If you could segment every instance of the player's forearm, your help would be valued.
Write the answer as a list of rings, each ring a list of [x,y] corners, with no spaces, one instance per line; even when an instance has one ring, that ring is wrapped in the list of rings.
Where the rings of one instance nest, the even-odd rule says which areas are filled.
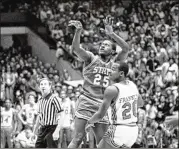
[[[104,113],[100,113],[98,112],[94,115],[93,116],[88,122],[89,124],[93,124],[98,122],[104,117]]]
[[[109,35],[109,36],[116,41],[117,44],[121,47],[123,51],[122,52],[128,53],[130,47],[129,46],[127,42],[126,43],[124,39],[123,39],[115,33],[114,32]]]
[[[75,50],[75,52],[79,52],[77,51],[80,50],[80,38],[82,30],[76,30],[72,43],[72,50]]]
[[[35,143],[30,142],[26,142],[26,147],[29,147],[34,148],[35,147]]]
[[[18,115],[18,117],[23,124],[26,122],[22,119],[21,115],[21,111]]]
[[[35,135],[35,133],[39,127],[40,125],[39,119],[40,119],[39,115],[38,114],[36,121],[36,122],[34,126],[33,132]]]
[[[64,123],[64,115],[65,117],[63,110],[62,112],[58,114],[57,119],[58,123],[55,131],[60,131],[60,130],[62,127]]]

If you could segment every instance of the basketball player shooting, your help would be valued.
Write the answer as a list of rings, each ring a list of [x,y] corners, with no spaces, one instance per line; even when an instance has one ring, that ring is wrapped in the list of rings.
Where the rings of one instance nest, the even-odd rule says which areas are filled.
[[[112,122],[107,131],[100,142],[98,146],[98,148],[130,148],[135,142],[138,136],[137,115],[138,107],[142,107],[143,105],[143,101],[135,84],[127,79],[126,78],[129,69],[127,64],[125,63],[120,63],[112,70],[114,70],[111,75],[110,79],[114,81],[113,85],[107,87],[104,93],[104,97],[103,102],[100,107],[99,109],[92,117],[88,122],[86,127],[86,131],[90,131],[89,130],[90,127],[94,127],[95,123],[99,122],[105,115],[105,114],[110,106],[111,106],[111,118]]]
[[[78,148],[81,143],[83,138],[85,135],[85,126],[88,120],[98,111],[99,107],[102,102],[105,88],[110,85],[109,77],[112,71],[113,65],[116,62],[123,62],[126,58],[128,54],[129,48],[128,44],[120,37],[114,33],[112,27],[113,21],[109,16],[104,20],[105,30],[106,34],[114,40],[122,49],[121,53],[115,56],[114,55],[116,52],[116,44],[109,40],[104,40],[99,48],[99,54],[97,56],[90,52],[80,47],[80,38],[83,28],[83,27],[80,21],[72,20],[70,21],[68,26],[75,26],[75,33],[72,44],[72,49],[77,56],[84,62],[83,71],[84,82],[83,87],[83,93],[79,97],[75,114],[75,118],[74,122],[75,132],[74,137],[70,144],[69,144],[68,148]],[[107,115],[105,115],[103,119],[97,123],[96,122],[93,128],[94,133],[96,140],[97,145],[107,130],[109,122]]]

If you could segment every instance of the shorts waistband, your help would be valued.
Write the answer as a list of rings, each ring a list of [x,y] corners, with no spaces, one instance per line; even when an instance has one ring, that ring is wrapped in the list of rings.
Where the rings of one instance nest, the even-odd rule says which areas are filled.
[[[84,93],[80,95],[79,98],[84,97],[88,99],[90,101],[96,103],[102,103],[102,100],[103,99],[99,98],[92,97]]]
[[[43,129],[52,127],[56,127],[58,125],[44,125],[40,127]]]
[[[113,124],[111,125],[120,126],[129,126],[133,127],[137,126],[137,123],[131,123],[127,124]]]

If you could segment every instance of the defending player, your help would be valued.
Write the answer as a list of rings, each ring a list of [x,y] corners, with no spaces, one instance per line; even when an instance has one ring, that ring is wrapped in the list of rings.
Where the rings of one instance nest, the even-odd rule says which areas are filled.
[[[24,125],[27,126],[31,128],[31,130],[33,130],[33,126],[34,126],[37,113],[37,103],[35,103],[35,99],[34,95],[31,95],[31,93],[28,97],[28,101],[29,103],[24,105],[18,115],[19,118]],[[25,116],[25,118],[26,120],[23,119],[22,114],[26,115]]]
[[[112,24],[113,23],[111,18],[107,17],[104,21],[106,34],[110,37],[122,48],[122,52],[114,57],[115,52],[116,54],[116,45],[112,41],[108,40],[104,40],[101,45],[99,49],[99,55],[97,56],[86,50],[80,47],[80,36],[83,28],[81,22],[73,20],[69,22],[69,26],[75,26],[76,30],[72,44],[72,48],[74,52],[80,59],[84,61],[83,74],[84,79],[83,90],[83,94],[79,96],[78,103],[76,110],[75,116],[75,132],[74,137],[70,144],[67,148],[77,148],[81,144],[82,140],[85,135],[85,126],[87,122],[99,108],[99,107],[102,102],[104,91],[106,87],[110,85],[109,77],[112,71],[112,66],[115,61],[123,61],[126,59],[129,49],[128,44],[121,38],[113,32]],[[98,123],[96,123],[94,128],[93,128],[97,144],[99,143],[107,129],[108,125],[108,120],[107,115]]]
[[[17,127],[17,111],[16,113],[15,109],[11,108],[11,104],[12,105],[10,100],[6,98],[5,105],[4,107],[1,107],[1,113],[0,111],[1,119],[1,148],[5,148],[6,143],[7,141],[8,148],[13,148],[13,146],[12,141],[11,143],[12,136],[15,132]]]
[[[115,68],[111,75],[111,80],[113,80],[114,84],[106,88],[104,95],[103,103],[102,104],[99,109],[88,122],[86,129],[88,132],[89,127],[93,126],[93,125],[101,120],[104,116],[110,106],[111,106],[111,113],[112,123],[109,127],[103,138],[100,142],[98,148],[118,148],[125,147],[130,148],[135,142],[138,136],[137,115],[138,107],[139,107],[143,106],[143,102],[136,86],[133,82],[126,79],[126,75],[128,74],[128,69],[129,71],[128,65],[125,63],[121,63],[115,66],[117,67]]]

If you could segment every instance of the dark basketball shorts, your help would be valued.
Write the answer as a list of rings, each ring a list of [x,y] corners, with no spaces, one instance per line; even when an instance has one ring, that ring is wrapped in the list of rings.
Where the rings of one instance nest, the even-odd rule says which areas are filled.
[[[99,108],[101,103],[102,103],[100,98],[99,102],[97,101],[95,101],[88,97],[83,95],[80,95],[80,96],[77,102],[75,116],[79,118],[86,119],[84,120],[89,120],[98,110]],[[109,120],[108,115],[107,113],[99,123],[109,124]]]

